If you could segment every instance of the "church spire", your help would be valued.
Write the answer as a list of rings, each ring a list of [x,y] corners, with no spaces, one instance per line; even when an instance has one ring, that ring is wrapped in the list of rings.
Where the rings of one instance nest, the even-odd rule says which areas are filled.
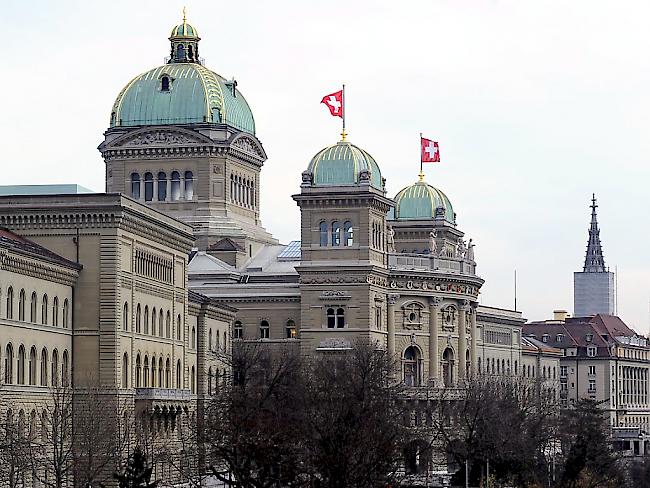
[[[598,206],[596,202],[595,194],[592,194],[592,203],[590,207],[592,209],[587,248],[583,272],[604,272],[606,271],[599,233],[596,210]]]

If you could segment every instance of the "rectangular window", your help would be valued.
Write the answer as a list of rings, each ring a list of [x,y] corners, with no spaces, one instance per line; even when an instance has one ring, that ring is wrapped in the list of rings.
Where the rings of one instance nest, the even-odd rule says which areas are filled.
[[[595,365],[590,365],[589,367],[588,374],[591,375],[596,375],[596,369]]]
[[[561,379],[562,377],[566,378],[567,376],[567,366],[560,366],[560,375]]]
[[[594,357],[596,356],[597,348],[594,346],[589,346],[587,349],[587,356],[590,357]]]
[[[591,379],[590,378],[589,383],[588,391],[591,393],[596,391],[596,381],[595,379]]]

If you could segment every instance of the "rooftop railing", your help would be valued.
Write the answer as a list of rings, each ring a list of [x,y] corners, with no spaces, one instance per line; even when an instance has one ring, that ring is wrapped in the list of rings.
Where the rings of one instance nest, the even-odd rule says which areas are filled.
[[[431,271],[437,271],[443,273],[476,276],[476,262],[458,258],[430,256],[421,254],[403,253],[391,253],[388,257],[389,268],[393,269]]]

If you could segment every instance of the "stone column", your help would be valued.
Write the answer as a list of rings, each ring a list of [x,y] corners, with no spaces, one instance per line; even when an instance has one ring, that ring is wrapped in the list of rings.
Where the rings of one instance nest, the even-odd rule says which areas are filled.
[[[458,335],[458,383],[466,379],[466,353],[467,349],[466,330],[466,313],[468,309],[469,302],[466,300],[462,300],[459,308]]]
[[[184,175],[180,177],[179,196],[179,200],[184,200],[185,198],[184,189],[185,191],[185,180]]]
[[[171,202],[171,177],[170,177],[165,180],[166,182],[166,196],[165,201],[169,202],[170,200]]]
[[[158,178],[157,174],[153,176],[153,190],[152,201],[158,201]]]
[[[438,341],[439,333],[439,311],[442,300],[440,297],[431,297],[429,304],[429,385],[436,386],[440,381],[440,376],[439,367],[440,363],[439,354],[439,345]]]
[[[477,323],[476,310],[477,312],[478,303],[472,301],[470,310],[471,312],[470,318],[471,336],[471,347],[470,351],[471,371],[472,375],[478,374],[477,363],[477,342],[478,338]]]
[[[388,294],[387,297],[387,348],[390,360],[395,360],[395,306],[396,302],[399,297],[399,294]]]

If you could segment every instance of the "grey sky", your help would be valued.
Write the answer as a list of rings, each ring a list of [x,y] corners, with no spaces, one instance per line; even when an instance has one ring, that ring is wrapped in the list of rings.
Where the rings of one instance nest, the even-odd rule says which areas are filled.
[[[448,194],[458,215],[458,226],[475,240],[480,275],[487,280],[480,300],[487,305],[513,307],[513,268],[519,271],[519,308],[528,319],[550,318],[553,308],[572,309],[572,272],[581,268],[586,244],[591,192],[597,193],[606,264],[619,270],[619,315],[643,334],[648,332],[650,288],[648,212],[650,87],[649,28],[650,6],[647,2],[549,1],[239,1],[187,1],[188,19],[201,34],[201,53],[208,67],[227,77],[235,76],[255,115],[258,135],[270,157],[262,173],[262,216],[265,227],[285,242],[299,237],[299,213],[290,195],[298,191],[300,175],[317,149],[337,141],[341,126],[318,101],[346,82],[348,138],[374,155],[387,179],[390,197],[416,179],[419,166],[419,131],[440,142],[442,164],[426,166],[427,181]],[[181,20],[182,1],[9,1],[2,1],[4,50],[1,80],[0,143],[3,150],[3,184],[72,182],[103,191],[104,165],[96,149],[108,124],[110,108],[118,92],[133,76],[164,62],[171,27]]]

